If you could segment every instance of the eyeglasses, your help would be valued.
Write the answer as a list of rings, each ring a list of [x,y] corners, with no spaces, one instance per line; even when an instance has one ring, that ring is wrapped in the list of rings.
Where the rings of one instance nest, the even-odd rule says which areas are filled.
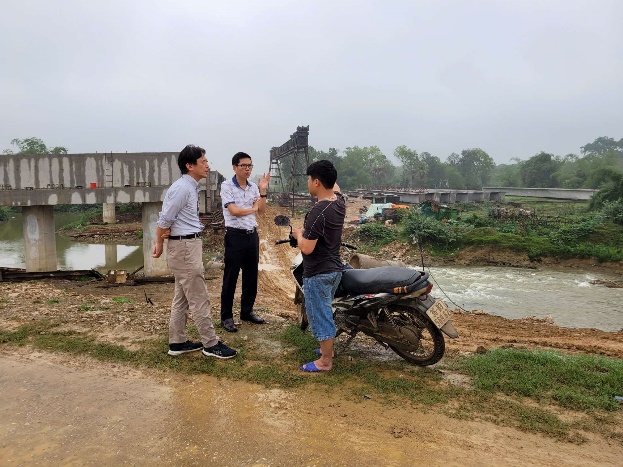
[[[237,167],[239,167],[246,170],[247,169],[251,169],[253,168],[253,164],[237,164]]]

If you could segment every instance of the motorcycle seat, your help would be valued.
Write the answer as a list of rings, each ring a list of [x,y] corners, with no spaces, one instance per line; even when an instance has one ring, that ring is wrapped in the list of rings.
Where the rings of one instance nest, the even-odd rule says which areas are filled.
[[[346,269],[343,273],[340,285],[345,292],[351,294],[382,293],[409,293],[420,288],[423,288],[428,278],[428,273],[415,270],[403,267],[391,266],[383,266],[369,269]]]

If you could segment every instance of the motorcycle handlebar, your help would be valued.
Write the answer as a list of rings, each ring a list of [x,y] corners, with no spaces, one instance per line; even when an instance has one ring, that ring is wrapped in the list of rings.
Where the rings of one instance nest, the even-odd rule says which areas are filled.
[[[293,247],[296,247],[297,245],[296,239],[292,236],[291,235],[289,239],[277,240],[274,245],[278,245],[288,243]],[[341,242],[341,246],[351,250],[357,250],[356,246],[345,242]]]
[[[275,242],[275,245],[283,244],[288,243],[293,248],[298,246],[298,243],[295,237],[291,235],[290,235],[288,239],[279,240]]]

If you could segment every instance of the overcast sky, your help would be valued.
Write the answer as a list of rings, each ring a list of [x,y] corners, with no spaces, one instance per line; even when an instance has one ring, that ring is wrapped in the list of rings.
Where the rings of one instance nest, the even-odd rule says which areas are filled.
[[[623,138],[623,0],[422,0],[418,1],[328,0],[285,1],[141,0],[2,0],[0,24],[0,150],[9,148],[12,138],[40,137],[48,146],[66,146],[71,153],[104,152],[180,151],[188,142],[206,147],[213,168],[231,175],[231,155],[240,150],[253,155],[257,174],[268,169],[270,148],[284,143],[299,125],[310,125],[310,144],[318,149],[376,145],[391,159],[396,146],[402,145],[446,159],[450,153],[473,147],[483,148],[498,163],[509,162],[512,157],[527,159],[542,150],[559,155],[580,152],[580,147],[600,136]]]

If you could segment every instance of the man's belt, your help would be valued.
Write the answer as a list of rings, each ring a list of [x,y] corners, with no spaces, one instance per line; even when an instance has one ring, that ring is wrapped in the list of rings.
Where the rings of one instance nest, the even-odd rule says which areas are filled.
[[[196,238],[201,237],[201,233],[194,233],[192,234],[176,236],[171,236],[167,238],[170,240],[181,240],[192,239]]]
[[[252,234],[256,232],[257,230],[255,227],[251,229],[244,229],[229,227],[225,227],[226,232],[240,233],[243,234]]]

